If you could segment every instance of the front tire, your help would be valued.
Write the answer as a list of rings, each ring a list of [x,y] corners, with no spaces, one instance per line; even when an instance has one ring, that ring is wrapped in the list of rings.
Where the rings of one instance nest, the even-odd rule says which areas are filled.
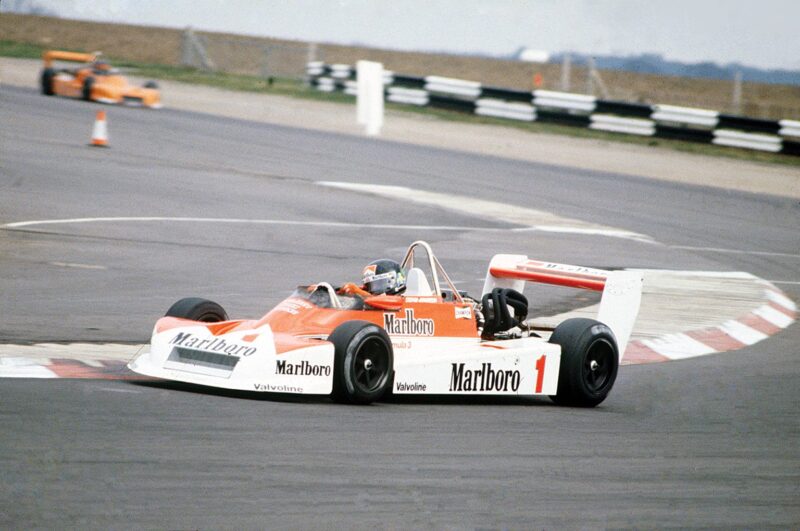
[[[581,407],[593,407],[601,403],[611,391],[618,372],[619,361],[618,348],[613,332],[604,324],[596,320],[580,318],[566,320],[557,326],[548,342],[561,345],[561,358],[557,394],[550,397],[556,404]]]
[[[351,321],[339,325],[328,338],[335,348],[333,394],[334,400],[358,404],[368,404],[381,398],[391,386],[393,370],[393,354],[391,340],[383,328],[366,321]]]
[[[46,68],[42,71],[41,78],[41,86],[42,94],[50,96],[54,95],[53,84],[53,79],[56,75],[56,71],[52,68]]]
[[[86,101],[91,101],[92,92],[92,88],[95,81],[95,77],[88,77],[84,79],[82,89],[82,99]]]
[[[191,297],[181,299],[172,305],[167,311],[165,316],[171,317],[175,317],[203,322],[219,322],[228,320],[228,316],[222,306],[215,302],[206,299],[195,297]]]

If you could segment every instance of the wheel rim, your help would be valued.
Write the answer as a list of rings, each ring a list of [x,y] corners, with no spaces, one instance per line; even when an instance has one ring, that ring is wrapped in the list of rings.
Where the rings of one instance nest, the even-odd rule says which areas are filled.
[[[388,374],[388,357],[385,344],[377,337],[367,338],[360,346],[355,356],[353,366],[355,383],[361,390],[368,393],[377,390],[383,385]]]
[[[589,349],[585,358],[583,368],[583,378],[586,388],[593,393],[599,393],[609,386],[612,381],[614,365],[614,351],[611,345],[605,340],[598,340],[593,343]]]

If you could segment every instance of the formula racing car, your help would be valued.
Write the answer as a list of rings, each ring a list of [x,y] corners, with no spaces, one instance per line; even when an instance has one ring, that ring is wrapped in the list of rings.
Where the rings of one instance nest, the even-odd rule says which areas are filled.
[[[52,50],[43,53],[44,67],[41,74],[41,89],[43,94],[65,96],[103,103],[143,106],[154,108],[161,107],[159,90],[155,82],[149,81],[141,87],[132,85],[119,71],[100,59],[97,54],[89,54]],[[81,62],[85,64],[75,68],[56,68],[54,62]]]
[[[474,299],[458,291],[426,242],[412,242],[401,264],[405,284],[402,293],[373,295],[357,287],[352,291],[323,282],[300,287],[263,317],[250,320],[230,320],[221,305],[202,298],[179,299],[154,326],[149,351],[133,359],[128,368],[142,375],[206,386],[262,392],[332,395],[337,400],[365,405],[389,394],[550,396],[557,404],[592,407],[602,402],[611,390],[640,305],[642,278],[637,272],[609,271],[537,261],[521,255],[495,255],[490,262],[480,299]],[[597,319],[570,318],[549,329],[537,328],[527,319],[528,303],[522,292],[527,281],[602,291]]]

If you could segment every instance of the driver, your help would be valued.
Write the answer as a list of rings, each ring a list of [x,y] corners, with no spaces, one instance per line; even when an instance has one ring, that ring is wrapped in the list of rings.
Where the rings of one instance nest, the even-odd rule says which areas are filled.
[[[362,286],[360,287],[352,283],[346,284],[340,288],[340,293],[350,295],[354,294],[364,297],[380,295],[384,294],[389,295],[395,295],[403,292],[406,287],[406,273],[399,263],[390,259],[380,259],[372,262],[363,269],[362,276]]]
[[[92,70],[94,74],[99,75],[109,75],[118,73],[118,70],[114,68],[107,62],[101,59],[98,59],[92,63]]]
[[[92,65],[93,71],[97,74],[106,74],[110,72],[111,68],[110,64],[106,62],[101,60],[96,60]]]

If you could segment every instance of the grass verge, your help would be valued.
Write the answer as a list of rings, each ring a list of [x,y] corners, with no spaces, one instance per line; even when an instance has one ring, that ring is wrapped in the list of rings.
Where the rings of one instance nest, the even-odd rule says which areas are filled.
[[[0,40],[0,56],[18,58],[23,58],[32,59],[41,58],[44,48],[37,45],[4,40]]]
[[[800,166],[800,157],[676,140],[618,134],[571,126],[538,122],[523,122],[485,117],[445,110],[387,103],[386,108],[393,111],[421,114],[446,120],[509,127],[530,132],[600,140],[676,150],[683,152],[742,160],[793,166]],[[277,78],[266,79],[257,76],[204,71],[189,67],[139,63],[109,58],[113,65],[126,69],[129,73],[140,77],[169,80],[239,91],[253,92],[299,98],[352,104],[355,98],[339,93],[325,93],[309,87],[297,79]],[[37,45],[0,40],[0,56],[33,59],[40,58],[45,48]]]

